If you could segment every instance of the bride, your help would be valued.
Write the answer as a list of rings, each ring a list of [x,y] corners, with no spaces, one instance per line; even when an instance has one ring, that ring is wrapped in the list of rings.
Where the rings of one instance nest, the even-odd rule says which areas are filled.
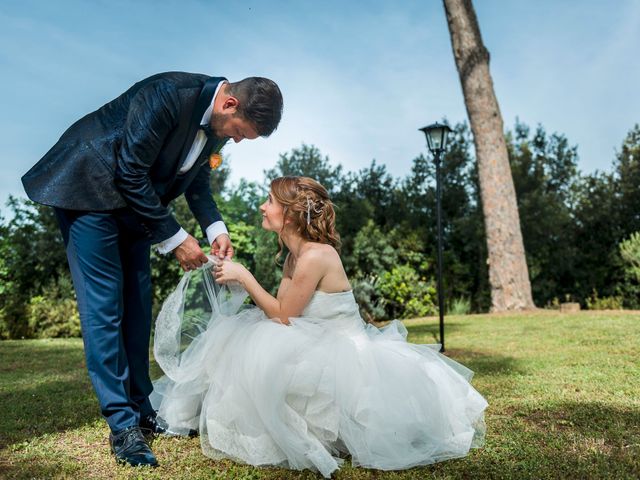
[[[307,177],[283,177],[273,180],[267,201],[261,206],[263,228],[276,232],[281,243],[290,251],[284,262],[283,275],[276,298],[269,294],[243,265],[228,260],[209,264],[203,277],[213,312],[203,317],[200,333],[194,336],[185,350],[179,339],[189,272],[165,304],[157,322],[154,354],[167,375],[155,383],[156,394],[152,401],[171,431],[185,434],[198,429],[204,454],[216,459],[227,458],[254,465],[272,465],[295,469],[313,469],[328,478],[349,455],[353,465],[386,470],[404,469],[467,455],[470,448],[482,445],[484,430],[483,413],[488,403],[469,383],[472,372],[428,346],[406,343],[406,328],[397,320],[381,330],[366,324],[361,318],[338,252],[340,240],[335,228],[335,211],[324,186]],[[248,293],[257,307],[239,308]]]

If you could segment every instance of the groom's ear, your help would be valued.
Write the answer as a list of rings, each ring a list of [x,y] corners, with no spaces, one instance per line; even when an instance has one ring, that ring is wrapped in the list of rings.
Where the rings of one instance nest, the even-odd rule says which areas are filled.
[[[228,96],[225,100],[222,106],[222,110],[226,113],[230,113],[232,114],[236,113],[237,110],[239,105],[239,101],[236,97],[232,96]]]

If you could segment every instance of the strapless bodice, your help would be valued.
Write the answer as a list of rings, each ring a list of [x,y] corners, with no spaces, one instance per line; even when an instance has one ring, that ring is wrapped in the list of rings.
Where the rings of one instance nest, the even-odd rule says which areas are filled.
[[[305,308],[301,316],[306,321],[310,321],[316,324],[330,326],[333,328],[346,327],[353,327],[361,329],[364,324],[359,312],[359,308],[356,302],[352,290],[343,292],[329,293],[320,291],[316,291],[308,304]]]

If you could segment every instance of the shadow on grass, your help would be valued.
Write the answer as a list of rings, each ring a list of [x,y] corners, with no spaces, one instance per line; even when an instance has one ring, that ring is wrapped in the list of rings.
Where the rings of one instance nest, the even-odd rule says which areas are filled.
[[[415,470],[415,476],[406,478],[456,478],[543,479],[623,479],[640,478],[640,409],[636,407],[619,407],[597,402],[557,402],[544,404],[545,398],[540,398],[540,408],[519,409],[501,413],[509,413],[488,421],[488,433],[484,447],[472,452],[469,457],[445,462]]]
[[[540,399],[540,408],[512,411],[510,420],[498,431],[488,436],[486,448],[479,451],[473,462],[461,465],[461,477],[522,479],[545,478],[572,479],[595,478],[640,478],[640,409],[636,407],[621,407],[598,402],[583,402],[569,401],[544,404],[545,399]]]
[[[0,478],[15,479],[43,479],[60,478],[62,473],[59,465],[55,464],[55,462],[48,463],[30,461],[27,468],[22,462],[14,463],[16,464],[3,465],[0,462]]]
[[[3,360],[0,366],[0,377],[20,375],[24,376],[34,373],[42,376],[59,374],[70,371],[74,368],[85,369],[82,343],[80,339],[55,340],[32,340],[0,341],[0,350]]]
[[[436,318],[433,322],[414,325],[410,324],[406,325],[409,335],[408,340],[415,343],[439,343],[439,324]],[[454,322],[445,322],[445,343],[447,334],[453,332],[463,329],[466,325]],[[433,342],[430,341],[431,338]]]
[[[495,376],[496,375],[502,375],[523,374],[527,372],[523,364],[519,359],[494,352],[486,352],[463,349],[447,349],[445,354],[449,357],[463,364],[478,374]],[[431,338],[435,344],[439,342],[439,325],[437,321],[427,324],[407,325],[407,329],[409,333],[408,341],[415,343],[428,343]],[[467,325],[459,323],[453,322],[445,324],[445,340],[447,333],[455,332],[464,329]]]
[[[99,409],[93,392],[88,384],[79,384],[75,380],[45,382],[28,389],[22,388],[19,392],[0,393],[0,403],[2,414],[0,421],[0,449],[8,445],[32,439],[47,433],[53,433],[75,428],[92,423],[100,417]]]
[[[461,363],[479,375],[488,376],[508,376],[516,374],[524,374],[529,373],[520,359],[509,356],[502,355],[494,352],[488,352],[476,351],[465,349],[447,349],[446,354],[449,357]]]
[[[0,392],[0,450],[12,444],[23,442],[48,433],[53,433],[76,428],[93,422],[100,417],[99,408],[84,366],[81,341],[18,341],[0,343],[0,350],[3,360],[0,370],[0,381],[2,385]]]
[[[611,446],[627,447],[635,447],[640,451],[640,408],[632,406],[626,407],[613,406],[598,402],[573,402],[561,402],[542,406],[538,409],[516,412],[515,415],[521,417],[528,424],[535,428],[550,431],[564,432],[568,431],[584,436],[589,436],[600,439]]]
[[[502,455],[497,458],[489,455],[485,456],[480,454],[469,459],[452,460],[423,470],[416,470],[415,476],[405,477],[412,480],[417,478],[476,479],[529,480],[552,479],[563,480],[608,479],[639,479],[640,470],[637,458],[620,450],[609,453],[595,451],[591,449],[578,452],[568,449],[559,449],[544,446],[545,438],[539,437],[528,439],[535,442],[533,448],[527,449],[520,445],[512,447],[510,456]]]

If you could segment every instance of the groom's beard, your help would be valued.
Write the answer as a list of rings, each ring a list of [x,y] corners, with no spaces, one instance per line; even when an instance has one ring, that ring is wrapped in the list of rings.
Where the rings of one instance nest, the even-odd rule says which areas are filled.
[[[224,128],[230,119],[229,116],[216,113],[212,113],[210,124],[211,124],[212,130],[216,137],[221,139],[227,137],[223,134]]]

